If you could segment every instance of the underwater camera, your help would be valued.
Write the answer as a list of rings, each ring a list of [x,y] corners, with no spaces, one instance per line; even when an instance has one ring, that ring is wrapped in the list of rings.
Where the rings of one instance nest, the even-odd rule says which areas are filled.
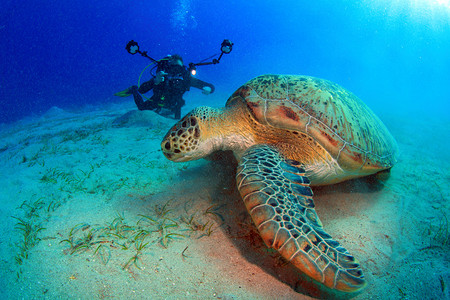
[[[234,44],[228,39],[224,39],[221,45],[220,49],[221,53],[219,54],[215,54],[205,59],[198,63],[192,63],[194,62],[189,63],[188,71],[193,75],[195,75],[197,66],[216,64],[218,64],[223,55],[223,54],[227,54],[231,53]],[[127,52],[133,55],[138,53],[142,56],[147,58],[151,60],[151,61],[159,66],[165,62],[164,60],[156,60],[149,56],[148,57],[147,51],[140,51],[138,43],[131,39],[127,44],[125,48]],[[203,61],[208,60],[218,55],[220,57],[215,58],[208,62]]]

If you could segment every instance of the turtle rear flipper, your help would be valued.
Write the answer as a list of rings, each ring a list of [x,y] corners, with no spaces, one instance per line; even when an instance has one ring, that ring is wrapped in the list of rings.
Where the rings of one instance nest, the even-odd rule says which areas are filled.
[[[324,230],[315,210],[308,178],[298,162],[285,160],[274,147],[266,145],[258,145],[250,148],[245,152],[239,164],[237,172],[237,183],[239,191],[250,214],[260,234],[267,246],[276,249],[286,259],[308,276],[331,288],[347,292],[354,292],[363,288],[366,284],[358,261],[344,248],[328,234]]]

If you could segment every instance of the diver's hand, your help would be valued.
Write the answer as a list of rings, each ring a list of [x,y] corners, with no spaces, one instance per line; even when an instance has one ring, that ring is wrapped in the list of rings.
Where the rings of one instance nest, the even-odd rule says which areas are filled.
[[[208,95],[211,93],[211,88],[207,86],[205,86],[204,88],[203,86],[202,92],[203,94]]]
[[[157,73],[155,78],[154,81],[155,85],[159,85],[160,83],[164,81],[164,76],[168,75],[168,73],[163,72],[165,71],[161,71]]]

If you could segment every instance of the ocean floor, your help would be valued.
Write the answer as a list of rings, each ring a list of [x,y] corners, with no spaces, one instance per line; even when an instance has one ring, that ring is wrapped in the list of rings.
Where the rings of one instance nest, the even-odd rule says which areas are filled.
[[[299,274],[276,254],[266,248],[256,232],[235,187],[234,166],[230,160],[175,163],[166,160],[160,150],[160,143],[166,131],[176,122],[148,111],[140,113],[129,103],[90,108],[74,112],[53,108],[44,115],[0,127],[0,164],[1,180],[0,207],[1,299],[302,299],[339,297],[322,289]],[[406,115],[381,115],[398,142],[401,152],[400,160],[387,179],[372,178],[356,180],[333,186],[313,188],[317,210],[326,230],[360,261],[369,285],[362,293],[341,298],[368,299],[450,299],[450,238],[449,234],[450,164],[449,140],[450,120],[430,117],[412,118]]]

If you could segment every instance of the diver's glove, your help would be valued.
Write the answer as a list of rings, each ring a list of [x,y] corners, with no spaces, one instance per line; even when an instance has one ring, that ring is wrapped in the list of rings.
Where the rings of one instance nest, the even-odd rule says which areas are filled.
[[[133,94],[134,91],[138,89],[137,86],[133,86],[131,87],[126,89],[122,91],[116,93],[113,95],[120,97],[127,97]]]
[[[211,88],[211,87],[206,86],[202,88],[202,93],[206,95],[209,95],[210,94],[212,89]]]

